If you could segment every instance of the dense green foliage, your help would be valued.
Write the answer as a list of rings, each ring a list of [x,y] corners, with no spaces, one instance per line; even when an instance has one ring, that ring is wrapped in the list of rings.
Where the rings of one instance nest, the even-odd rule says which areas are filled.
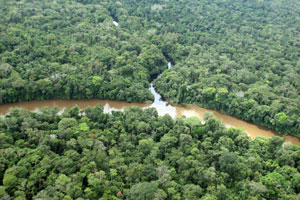
[[[300,64],[299,60],[300,40],[299,14],[300,6],[299,1],[274,2],[270,1],[261,2],[251,1],[224,1],[217,4],[213,1],[199,1],[199,5],[195,6],[194,10],[182,10],[181,18],[186,15],[194,15],[195,22],[187,24],[185,30],[196,30],[192,35],[198,38],[193,40],[193,45],[189,50],[189,56],[177,62],[174,68],[164,73],[156,83],[159,92],[169,99],[176,102],[193,103],[206,107],[212,108],[267,127],[282,133],[300,135]],[[202,19],[195,17],[201,12]],[[186,37],[192,39],[194,37]]]
[[[165,97],[175,102],[191,103],[219,110],[280,132],[300,136],[300,4],[297,0],[117,0],[0,0],[0,104],[25,100],[59,98],[95,98],[145,102],[154,98],[149,89],[150,83],[158,74],[163,73],[155,82],[156,89]],[[158,116],[155,109],[130,108],[123,112],[104,113],[101,106],[80,111],[78,107],[68,109],[59,116],[57,108],[44,108],[35,113],[14,108],[7,116],[0,118],[0,199],[130,199],[134,200],[153,199],[201,199],[205,200],[224,199],[300,199],[300,147],[283,143],[285,139],[278,137],[267,139],[259,137],[253,141],[239,129],[225,128],[224,124],[208,114],[205,125],[194,118],[189,119],[183,118],[174,120],[168,115]],[[171,61],[175,66],[167,71],[167,61]]]
[[[0,121],[0,199],[66,199],[116,199],[148,200],[153,199],[223,200],[236,199],[284,199],[295,200],[300,198],[300,148],[289,143],[283,144],[284,138],[275,136],[270,139],[259,137],[252,141],[242,130],[230,128],[226,129],[222,122],[210,115],[206,115],[206,123],[202,124],[199,120],[181,118],[174,120],[169,115],[159,116],[154,108],[143,110],[136,108],[128,108],[125,112],[115,111],[110,114],[103,113],[103,107],[97,106],[93,108],[89,107],[82,111],[77,107],[65,110],[63,114],[57,115],[58,108],[44,108],[37,112],[31,112],[20,109],[14,109]]]
[[[188,0],[182,1],[168,0],[70,0],[46,1],[30,0],[0,0],[0,103],[14,102],[24,100],[55,98],[104,98],[131,101],[139,101],[154,100],[148,89],[151,78],[166,69],[167,59],[176,64],[173,69],[166,71],[156,82],[156,87],[163,96],[175,102],[192,103],[218,110],[267,127],[282,133],[300,135],[300,63],[299,59],[300,45],[300,2],[296,0],[243,0]],[[113,20],[118,21],[120,25],[115,27]]]
[[[192,103],[205,107],[217,109],[248,121],[268,127],[278,132],[300,136],[300,36],[300,2],[295,0],[281,1],[217,1],[205,0],[203,1],[186,1],[178,6],[185,8],[180,11],[172,7],[172,11],[166,9],[161,11],[161,18],[167,25],[167,20],[173,19],[174,27],[181,27],[185,29],[177,31],[185,38],[181,38],[183,44],[190,47],[188,56],[184,59],[176,60],[176,64],[172,69],[165,72],[156,82],[156,88],[166,98],[175,102]],[[165,17],[165,15],[174,17]]]
[[[84,5],[71,1],[10,1],[0,0],[0,21],[0,103],[14,102],[22,100],[57,98],[93,98],[93,97],[132,101],[142,101],[154,99],[148,89],[150,77],[161,72],[167,65],[167,61],[157,46],[147,41],[146,37],[142,37],[137,33],[131,34],[128,30],[115,27],[111,16],[107,9],[100,5]]]

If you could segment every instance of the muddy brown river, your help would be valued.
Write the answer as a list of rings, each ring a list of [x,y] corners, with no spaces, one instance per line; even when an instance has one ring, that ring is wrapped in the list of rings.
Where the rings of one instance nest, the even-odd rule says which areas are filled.
[[[205,109],[194,105],[180,105],[171,103],[161,100],[160,96],[154,89],[151,85],[151,90],[155,97],[155,101],[152,103],[129,103],[121,101],[106,100],[92,99],[76,100],[56,99],[50,99],[52,100],[22,102],[0,105],[0,114],[3,115],[9,113],[9,109],[14,107],[18,107],[26,109],[33,111],[38,111],[40,107],[47,106],[56,106],[60,107],[62,112],[66,108],[70,108],[77,105],[82,109],[88,106],[94,106],[97,104],[101,104],[104,108],[104,112],[110,112],[113,110],[117,110],[122,111],[126,108],[132,106],[136,106],[143,109],[153,107],[157,109],[159,115],[168,114],[174,118],[183,116],[190,117],[198,117],[202,119],[204,117],[204,113],[208,111],[213,112],[216,117],[223,120],[227,127],[239,127],[243,128],[246,133],[253,139],[258,136],[263,136],[269,138],[274,135],[280,135],[272,131],[262,127],[255,125],[225,114],[223,114],[217,111]],[[286,137],[286,142],[290,142],[297,145],[300,145],[300,141],[298,138],[291,136],[281,135],[279,136]]]
[[[150,89],[155,98],[154,102],[150,103],[129,103],[121,101],[110,100],[88,99],[75,100],[59,99],[55,99],[39,101],[27,101],[0,105],[0,115],[4,115],[9,113],[10,108],[17,107],[22,108],[33,111],[38,111],[40,107],[47,106],[51,106],[49,107],[58,106],[61,112],[65,109],[75,107],[73,106],[78,105],[80,109],[84,109],[88,106],[95,106],[100,103],[104,108],[104,112],[108,113],[114,110],[122,111],[126,108],[132,106],[136,106],[143,109],[155,107],[160,116],[167,114],[174,118],[183,116],[190,117],[197,117],[203,119],[205,112],[213,112],[216,117],[224,121],[225,127],[232,127],[241,128],[253,139],[259,136],[263,136],[269,138],[275,135],[284,137],[286,140],[286,142],[290,142],[297,145],[300,145],[300,141],[297,137],[277,134],[275,132],[260,126],[249,123],[229,115],[223,114],[217,111],[203,108],[193,105],[184,105],[176,104],[162,100],[161,95],[155,91],[152,83]],[[171,63],[169,61],[168,66],[168,70],[172,67]]]

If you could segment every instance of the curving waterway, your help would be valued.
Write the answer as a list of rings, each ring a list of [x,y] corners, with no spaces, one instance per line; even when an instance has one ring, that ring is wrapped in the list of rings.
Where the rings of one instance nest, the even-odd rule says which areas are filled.
[[[193,105],[182,105],[162,100],[161,95],[156,92],[152,83],[150,89],[155,98],[154,102],[150,103],[129,103],[121,101],[110,100],[88,99],[75,100],[59,99],[55,99],[39,101],[37,100],[20,102],[16,103],[12,103],[0,105],[0,114],[3,115],[9,113],[10,108],[17,107],[22,108],[33,111],[38,111],[41,107],[46,106],[58,106],[62,111],[67,108],[71,108],[77,105],[82,109],[86,108],[88,106],[95,106],[100,103],[104,108],[104,112],[108,113],[114,110],[117,111],[122,111],[126,108],[132,106],[136,106],[143,109],[148,108],[156,108],[159,115],[163,115],[168,114],[173,118],[185,116],[188,117],[197,117],[203,119],[205,112],[213,112],[216,117],[224,121],[225,125],[228,127],[240,127],[253,139],[259,136],[263,136],[269,138],[275,135],[281,136],[285,138],[286,142],[290,142],[297,145],[300,145],[300,140],[296,137],[292,136],[280,135],[270,130],[265,128],[236,118],[229,115],[223,114],[217,111],[203,108]],[[168,69],[171,65],[169,62]]]

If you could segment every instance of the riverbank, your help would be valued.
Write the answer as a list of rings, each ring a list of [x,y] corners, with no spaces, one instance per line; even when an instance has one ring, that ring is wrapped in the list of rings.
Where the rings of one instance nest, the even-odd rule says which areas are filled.
[[[159,115],[169,114],[173,118],[186,116],[187,117],[197,117],[203,119],[205,112],[213,112],[216,117],[224,121],[225,125],[229,127],[241,128],[253,139],[259,136],[269,138],[275,135],[283,137],[286,139],[286,142],[290,142],[296,145],[300,145],[300,141],[298,137],[293,136],[277,134],[275,132],[257,125],[244,121],[229,115],[223,114],[217,111],[203,108],[199,107],[195,105],[186,105],[176,104],[169,101],[164,101],[158,98],[156,94],[156,100],[152,103],[129,103],[122,101],[111,100],[89,99],[74,100],[62,99],[55,99],[39,101],[40,100],[17,102],[19,103],[12,103],[0,105],[0,114],[4,115],[8,113],[10,108],[18,107],[26,109],[32,111],[38,111],[42,107],[47,106],[52,107],[57,106],[60,108],[60,112],[67,108],[71,108],[77,105],[80,109],[84,109],[88,106],[95,106],[100,103],[104,108],[104,112],[108,113],[112,111],[124,111],[124,109],[129,107],[134,106],[138,107],[142,109],[151,108],[156,108]]]

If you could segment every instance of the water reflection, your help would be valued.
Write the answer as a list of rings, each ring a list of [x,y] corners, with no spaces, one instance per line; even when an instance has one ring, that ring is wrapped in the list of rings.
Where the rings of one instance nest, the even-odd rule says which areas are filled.
[[[157,109],[158,114],[162,116],[163,115],[168,114],[174,118],[177,116],[176,113],[176,107],[175,107],[171,105],[166,101],[162,100],[162,98],[160,94],[156,92],[155,88],[154,87],[152,82],[151,84],[150,90],[154,97],[155,97],[154,101],[151,105],[146,107],[147,108],[152,107]]]

